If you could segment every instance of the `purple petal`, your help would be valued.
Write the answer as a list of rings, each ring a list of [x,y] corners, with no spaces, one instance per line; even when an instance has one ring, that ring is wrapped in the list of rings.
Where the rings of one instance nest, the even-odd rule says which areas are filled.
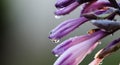
[[[120,49],[120,38],[117,39],[113,41],[108,45],[106,46],[108,47],[106,47],[96,54],[96,57],[101,59],[102,58],[103,58],[116,51],[119,49]]]
[[[95,33],[92,38],[89,39],[78,44],[72,46],[65,51],[57,60],[54,64],[55,65],[78,65],[85,57],[89,52],[96,42],[105,36],[106,36],[106,33],[102,31],[99,31]]]
[[[106,48],[108,48],[112,46],[120,45],[120,38],[119,38],[115,40],[110,43]]]
[[[108,18],[109,19],[110,18],[111,20],[111,16],[113,20],[114,17],[112,17],[116,14],[117,10],[117,9],[110,7],[105,7],[105,8],[93,11],[94,12],[84,13],[83,16],[90,19],[103,19]]]
[[[81,4],[88,2],[92,2],[97,0],[57,0],[56,4],[55,5],[58,10],[54,13],[57,15],[64,15],[68,14],[76,8]]]
[[[88,44],[87,46],[85,42],[84,44],[82,43],[80,44],[78,44],[73,46],[64,52],[57,60],[54,64],[55,65],[79,65],[77,64],[83,60],[83,58],[88,54],[86,54],[91,45]],[[78,49],[79,49],[79,50],[78,51]]]
[[[56,11],[55,12],[56,15],[64,15],[68,14],[75,9],[80,5],[78,2],[73,2],[73,3],[67,6],[68,7],[61,8]]]
[[[52,53],[59,56],[60,55],[65,51],[72,46],[85,41],[97,35],[97,33],[95,34],[88,35],[78,36],[74,37],[67,40],[56,46],[52,51]],[[95,48],[94,47],[98,46],[95,44],[95,46],[91,47],[91,50]],[[91,51],[90,50],[90,52],[91,52]]]
[[[84,17],[82,17],[80,18],[68,20],[63,22],[50,32],[50,34],[49,38],[52,39],[59,39],[63,37],[78,27],[85,22],[89,20]]]
[[[92,22],[91,20],[92,24],[100,28],[106,30],[104,31],[110,32],[116,29],[120,29],[120,22],[115,21],[117,22],[109,20],[92,20]]]
[[[81,14],[92,12],[96,10],[100,9],[106,6],[110,6],[110,3],[106,0],[99,0],[94,2],[86,4],[85,5],[85,6],[82,11]]]
[[[84,35],[82,36],[77,36],[69,39],[61,43],[55,47],[52,51],[52,53],[59,56],[70,47],[84,41],[90,38],[90,36],[88,35]]]
[[[56,8],[62,8],[67,6],[76,1],[77,0],[57,0],[56,5],[55,3]]]

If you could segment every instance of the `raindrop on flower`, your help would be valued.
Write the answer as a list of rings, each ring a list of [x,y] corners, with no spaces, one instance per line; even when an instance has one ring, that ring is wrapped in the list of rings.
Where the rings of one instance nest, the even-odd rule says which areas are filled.
[[[62,16],[55,15],[56,20],[57,19],[60,19]]]
[[[57,43],[61,40],[55,39],[51,39],[52,42]]]
[[[49,34],[52,34],[52,32],[49,32]]]
[[[110,36],[113,36],[113,34],[110,34]]]
[[[56,54],[55,57],[56,57],[60,56]]]

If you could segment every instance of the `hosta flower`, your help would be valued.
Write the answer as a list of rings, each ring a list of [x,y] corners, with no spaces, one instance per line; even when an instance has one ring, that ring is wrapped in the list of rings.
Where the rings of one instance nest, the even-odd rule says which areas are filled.
[[[78,2],[73,2],[73,3],[66,7],[62,8],[59,9],[55,11],[55,14],[58,15],[64,15],[68,14],[80,5]]]
[[[56,0],[55,6],[57,7],[55,8],[59,8],[57,9],[65,7],[76,1],[77,0]]]
[[[59,47],[57,47],[53,50],[55,54],[62,54],[57,60],[54,64],[55,65],[77,65],[84,59],[86,55],[92,51],[97,45],[95,44],[99,44],[97,42],[102,38],[108,34],[103,31],[99,31],[97,32],[96,32],[92,34],[78,37],[73,37],[73,38],[66,41],[59,45],[57,46]]]
[[[91,12],[82,14],[84,17],[91,19],[113,19],[115,15],[118,10],[112,7],[105,7],[102,9],[96,10]]]
[[[89,35],[85,35],[73,37],[65,41],[58,45],[52,50],[53,54],[60,56],[58,55],[60,55],[65,51],[72,46],[85,41],[89,39],[94,36],[96,35],[94,34],[95,35],[91,35],[87,34]]]
[[[120,22],[118,21],[105,20],[92,20],[91,23],[96,26],[108,32],[109,32],[115,29],[120,29]]]
[[[120,29],[118,26],[120,25],[117,26],[111,29],[113,30],[109,32],[102,31],[98,31],[94,33],[87,35],[80,36],[71,38],[58,45],[57,48],[56,46],[54,50],[53,48],[53,52],[54,54],[59,56],[60,54],[60,56],[56,62],[55,61],[54,65],[68,65],[68,64],[72,65],[76,65],[80,63],[85,57],[85,56],[93,50],[97,45],[97,43],[96,42],[107,35],[113,32],[117,29]],[[110,25],[114,25],[115,24],[111,24],[114,22],[109,22]],[[100,25],[104,26],[103,25],[103,24],[100,23]],[[97,59],[97,61],[100,60],[102,59]],[[108,23],[108,22],[109,21],[105,22]],[[98,22],[99,24],[99,19]],[[118,24],[117,22],[116,24]],[[79,49],[81,50],[78,50]],[[75,51],[77,52],[74,52]]]
[[[60,56],[54,64],[55,65],[70,65],[68,64],[73,65],[77,65],[84,59],[86,55],[92,51],[97,45],[97,40],[98,42],[101,38],[105,37],[105,36],[110,34],[118,29],[120,29],[120,28],[116,28],[118,27],[114,28],[113,27],[112,31],[108,32],[100,30],[88,35],[87,35],[76,37],[71,38],[60,44],[54,49],[53,48],[53,52],[54,54],[59,56],[60,54]]]
[[[50,32],[50,34],[49,38],[53,40],[53,41],[58,40],[65,36],[77,28],[82,24],[89,20],[90,19],[88,19],[84,17],[79,17],[81,18],[71,19],[63,22]],[[109,15],[108,19],[112,17],[109,17],[112,15]],[[113,13],[114,13],[114,12],[113,11]],[[111,14],[111,13],[110,12],[110,14]],[[100,15],[101,15],[101,14],[100,13]]]
[[[85,3],[89,1],[97,1],[95,0],[57,0],[56,5],[55,3],[56,8],[58,8],[55,12],[56,15],[64,15],[68,14],[75,9],[81,4]]]
[[[88,65],[98,65],[101,63],[99,62],[103,62],[102,61],[105,57],[109,55],[113,52],[117,51],[120,47],[120,38],[117,39],[112,42],[105,48],[100,50],[95,56],[95,59]],[[104,31],[110,32],[114,30],[120,29],[120,22],[118,22],[107,20],[95,20],[97,21],[92,21],[93,24],[102,29],[104,29]]]
[[[100,19],[100,16],[102,18],[106,18],[111,19],[112,16],[112,20],[115,14],[116,10],[117,9],[107,7],[109,8],[107,9],[105,9],[101,11],[100,9],[100,11],[96,9],[103,8],[103,6],[105,6],[105,8],[108,3],[108,0],[107,3],[102,1],[95,1],[97,2],[95,3],[93,3],[94,5],[91,4],[92,5],[87,7],[89,8],[87,9],[86,9],[82,12],[86,11],[85,12],[88,11],[90,11],[89,13],[87,12],[86,14],[84,13],[82,14],[83,16],[79,18],[73,19],[68,20],[63,22],[50,32],[50,34],[49,38],[53,40],[51,41],[55,41],[60,39],[68,34],[74,30],[82,24],[88,21],[90,18],[89,19],[88,16],[90,17],[90,15],[87,14],[92,13],[91,12],[91,9],[89,7],[93,7],[95,5],[97,6],[97,4],[96,3],[98,3],[99,7],[92,8],[94,16],[95,14],[97,18],[98,15]],[[97,10],[97,12],[95,11],[93,10]],[[106,15],[104,15],[105,12]]]
[[[61,38],[69,33],[80,26],[82,24],[87,21],[88,21],[88,19],[84,17],[80,17],[82,18],[71,19],[63,22],[50,32],[50,34],[49,38],[52,39],[54,40],[52,41],[57,40],[61,39]]]
[[[83,14],[86,13],[92,12],[96,10],[101,9],[107,6],[111,6],[108,0],[99,0],[85,4],[84,8],[81,13]]]
[[[88,65],[99,65],[100,63],[100,61],[101,63],[103,59],[107,56],[116,51],[120,48],[120,38],[117,39],[113,41],[108,45],[107,44],[107,48],[106,46],[105,48],[100,50],[95,56],[95,59]]]
[[[80,17],[75,19],[71,19],[63,22],[51,31],[49,37],[53,42],[57,43],[59,39],[60,39],[68,34],[77,28],[82,24],[88,21],[89,21],[98,28],[94,29],[93,29],[89,31],[88,30],[88,34],[79,36],[76,36],[68,39],[64,41],[60,44],[57,45],[52,51],[52,53],[56,56],[58,56],[58,58],[55,62],[54,65],[77,65],[90,53],[96,48],[99,43],[98,42],[103,38],[110,34],[112,34],[118,30],[120,29],[120,23],[119,21],[115,21],[114,18],[117,15],[119,15],[120,9],[119,11],[120,8],[116,2],[115,1],[115,0],[82,0],[57,0],[55,5],[57,9],[55,12],[55,16],[56,14],[57,16],[69,14],[71,12],[75,9],[82,4],[84,4],[83,8],[82,8],[80,13]],[[101,50],[96,54],[95,58],[96,59],[89,64],[90,65],[99,65],[100,63],[105,57],[113,52],[114,52],[120,48],[120,39],[117,39],[111,43],[105,48]],[[114,2],[114,5],[111,4],[113,4]],[[113,3],[111,2],[113,1]]]

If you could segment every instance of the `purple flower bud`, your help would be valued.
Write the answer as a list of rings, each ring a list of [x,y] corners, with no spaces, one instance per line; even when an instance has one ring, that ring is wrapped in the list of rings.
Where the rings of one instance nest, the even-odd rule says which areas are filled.
[[[90,2],[93,1],[97,1],[95,0],[57,0],[57,1],[55,5],[58,10],[55,11],[55,14],[58,15],[64,15],[68,14],[78,7],[78,6],[82,4],[90,1]]]
[[[120,22],[117,22],[109,20],[92,20],[92,22],[91,20],[92,24],[100,28],[106,30],[104,31],[110,32],[116,29],[120,29]]]
[[[77,36],[69,39],[61,43],[55,47],[52,51],[54,55],[58,55],[59,56],[65,51],[72,46],[84,41],[90,38],[90,35],[85,35],[81,36]]]
[[[110,3],[106,0],[97,0],[99,1],[95,1],[87,4],[86,3],[81,13],[82,14],[92,12],[100,9],[107,6],[110,6]]]
[[[75,9],[80,5],[78,2],[73,2],[73,3],[67,6],[68,7],[61,8],[56,10],[55,13],[57,15],[64,15],[68,14]]]
[[[77,0],[57,0],[56,5],[55,3],[56,8],[62,8],[67,6],[76,1]]]
[[[59,56],[59,57],[54,64],[55,65],[77,65],[90,53],[96,48],[99,43],[98,43],[101,39],[110,34],[112,34],[116,31],[120,29],[120,22],[114,21],[113,20],[113,19],[118,12],[119,10],[112,6],[112,4],[107,0],[57,0],[56,4],[55,5],[57,9],[55,12],[55,13],[58,17],[60,15],[64,15],[68,14],[74,10],[80,5],[83,4],[81,12],[80,18],[73,19],[69,20],[63,22],[50,32],[50,34],[49,39],[50,39],[55,42],[58,42],[58,40],[65,36],[77,28],[82,24],[89,20],[94,19],[96,19],[91,21],[92,24],[98,27],[97,29],[93,29],[88,32],[89,34],[81,36],[76,36],[69,39],[56,46],[52,51],[52,52],[55,56]],[[111,43],[105,48],[101,50],[96,54],[95,59],[88,65],[99,65],[100,63],[104,58],[105,57],[113,52],[114,52],[120,48],[120,38]]]
[[[70,44],[64,45],[67,47],[67,45],[68,45],[68,48],[68,49],[63,52],[65,53],[61,53],[63,54],[58,58],[54,64],[55,65],[77,65],[84,59],[86,55],[90,53],[97,45],[94,44],[98,41],[99,41],[99,40],[107,35],[106,32],[102,31],[97,31],[99,32],[96,32],[89,36],[90,35],[86,36],[85,37],[86,41],[85,39],[84,41],[84,39],[79,42],[79,41],[81,38],[85,38],[84,37],[80,37],[80,39],[79,38],[75,38],[75,39],[74,43],[73,41],[71,41],[68,43]],[[61,46],[63,49],[64,47],[64,46],[63,44],[63,47]]]
[[[116,13],[118,10],[112,7],[105,7],[102,9],[96,10],[92,12],[86,13],[83,14],[84,17],[91,19],[109,19],[110,17],[110,20],[112,16],[113,17]],[[112,17],[112,19],[113,19],[113,18]]]
[[[50,32],[50,34],[49,38],[52,39],[59,39],[63,37],[69,33],[74,30],[82,24],[87,21],[89,20],[84,17],[80,17],[82,18],[78,18],[69,20],[63,22]]]

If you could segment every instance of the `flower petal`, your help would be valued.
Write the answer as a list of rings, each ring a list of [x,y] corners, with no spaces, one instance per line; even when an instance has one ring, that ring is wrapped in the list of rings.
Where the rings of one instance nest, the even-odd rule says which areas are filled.
[[[110,3],[106,0],[97,0],[99,1],[95,1],[91,3],[85,4],[85,6],[82,11],[81,14],[92,12],[96,10],[100,9],[107,6],[110,6]]]
[[[73,3],[69,5],[66,7],[58,9],[55,11],[55,14],[59,16],[60,15],[64,15],[68,14],[75,9],[80,5],[78,2],[73,2]]]
[[[76,1],[77,0],[57,0],[55,5],[57,9],[58,8],[62,8],[67,6]]]
[[[98,34],[89,39],[78,44],[72,46],[65,51],[57,60],[54,64],[55,65],[78,65],[85,57],[94,45],[96,42],[105,36],[106,36],[106,33],[102,31],[98,31],[100,32],[96,32],[95,34]]]
[[[58,7],[58,10],[54,13],[57,15],[64,15],[68,14],[79,6],[79,5],[87,2],[95,1],[97,0],[57,0],[56,4],[55,5],[57,9]]]
[[[85,35],[81,36],[77,36],[69,39],[61,43],[55,47],[52,51],[52,53],[59,56],[65,51],[72,46],[84,41],[90,38],[90,36],[88,35]]]
[[[83,16],[91,19],[106,19],[106,18],[110,18],[111,19],[111,17],[113,17],[113,15],[115,15],[118,10],[112,7],[104,7],[103,9],[96,10],[92,12],[86,13],[83,14]],[[112,19],[113,19],[113,18]]]
[[[50,32],[50,34],[49,38],[52,39],[59,39],[63,37],[78,27],[85,22],[89,20],[84,17],[82,17],[80,18],[68,20],[63,22]]]
[[[92,20],[92,22],[91,20],[92,24],[100,28],[106,30],[104,31],[110,32],[116,29],[120,29],[120,22],[108,20]]]

